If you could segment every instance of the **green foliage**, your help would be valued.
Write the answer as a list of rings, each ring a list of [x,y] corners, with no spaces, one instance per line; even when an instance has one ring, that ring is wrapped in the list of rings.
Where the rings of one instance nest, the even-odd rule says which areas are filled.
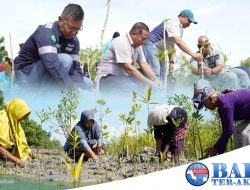
[[[175,74],[174,74],[176,79],[177,85],[181,85],[182,87],[189,86],[193,86],[194,83],[199,77],[193,74],[192,74],[191,70],[191,66],[190,61],[184,54],[181,54],[175,57],[176,60],[175,62],[176,64],[174,65],[180,65],[180,67],[179,68],[175,68]]]
[[[0,37],[0,63],[1,63],[4,57],[8,56],[8,53],[4,45],[5,38],[4,37]]]
[[[80,59],[82,64],[87,63],[88,65],[89,74],[92,80],[93,79],[94,79],[96,75],[95,67],[95,63],[98,62],[100,62],[101,58],[101,55],[98,49],[93,49],[91,46],[90,48],[82,49],[80,51]],[[82,66],[83,68],[83,65]]]
[[[250,57],[248,57],[248,58],[242,61],[241,62],[241,66],[244,66],[250,69]]]
[[[185,139],[185,145],[184,154],[186,158],[191,159],[198,159],[198,157],[203,158],[204,149],[212,146],[216,143],[219,138],[222,131],[221,132],[221,127],[220,118],[217,112],[211,112],[211,113],[213,117],[209,120],[205,120],[203,116],[193,107],[192,100],[184,95],[180,95],[175,95],[169,98],[168,102],[169,104],[182,106],[187,111],[188,119],[188,127]],[[227,150],[232,150],[232,145],[230,145],[230,140],[227,146]]]
[[[46,122],[50,123],[50,127],[56,132],[64,135],[66,139],[69,139],[70,144],[73,146],[74,150],[74,159],[75,157],[75,150],[78,144],[78,138],[77,131],[72,132],[71,134],[71,129],[73,122],[73,121],[77,119],[77,113],[76,111],[79,104],[79,91],[73,88],[67,88],[69,89],[64,89],[62,92],[62,97],[59,104],[58,103],[57,108],[54,109],[50,107],[49,106],[47,111],[43,110],[37,114],[40,119],[41,123],[41,125],[45,122]],[[65,161],[63,161],[71,172],[73,180],[74,187],[76,187],[76,181],[81,171],[82,162],[84,154],[83,153],[78,161],[77,166],[75,163],[75,158],[73,164],[70,164]],[[80,183],[80,179],[79,177],[79,181]]]
[[[50,124],[51,129],[55,131],[56,133],[63,134],[66,138],[68,133],[70,133],[73,122],[73,121],[77,119],[77,114],[76,110],[78,106],[79,102],[79,91],[75,89],[71,88],[68,89],[64,89],[62,92],[63,97],[62,98],[57,106],[58,107],[54,109],[48,106],[48,110],[43,110],[37,114],[40,119],[41,123],[41,125],[45,122],[49,122]]]
[[[27,143],[32,147],[38,148],[55,149],[62,149],[62,147],[60,143],[60,141],[53,139],[55,140],[51,140],[51,133],[49,132],[47,132],[40,127],[42,126],[38,124],[34,121],[29,119],[25,119],[25,120],[21,122],[21,125],[24,130],[27,139]]]
[[[168,55],[176,53],[175,52],[175,48],[171,48],[169,49],[164,52],[163,50],[157,49],[159,54],[159,56],[157,55],[154,56],[160,61],[165,64],[165,57]]]
[[[96,103],[98,104],[99,108],[99,110],[96,107],[91,109],[91,111],[95,114],[97,114],[99,112],[99,119],[98,119],[100,123],[101,126],[102,136],[104,139],[108,139],[109,137],[109,135],[108,126],[103,124],[103,121],[104,117],[110,113],[111,113],[111,111],[109,107],[105,107],[104,109],[105,104],[106,106],[106,101],[103,99],[98,99]]]
[[[140,101],[146,104],[147,105],[148,115],[149,113],[149,105],[152,104],[159,104],[157,103],[152,101],[152,91],[151,87],[150,87],[146,89],[146,93],[144,95],[140,95],[141,99],[138,101]]]
[[[3,93],[0,89],[0,110],[4,108],[4,98]]]
[[[75,129],[73,133],[69,133],[68,137],[69,143],[73,146],[74,150],[75,150],[79,143],[78,139],[79,137],[77,133],[77,128],[76,131]]]
[[[122,150],[126,152],[127,157],[129,157],[131,155],[129,137],[131,135],[136,137],[134,138],[138,138],[139,132],[139,128],[141,124],[141,121],[137,120],[136,119],[136,115],[141,109],[141,104],[140,106],[137,102],[137,93],[133,91],[132,96],[132,104],[129,111],[128,115],[125,113],[119,114],[119,121],[120,119],[123,123],[124,131],[122,136],[121,147],[122,145]],[[137,152],[139,151],[138,146],[139,145],[134,146],[136,147]],[[149,102],[151,99],[151,91],[148,93],[150,93]],[[145,100],[146,102],[146,99]]]
[[[138,154],[138,150],[142,150],[145,147],[150,147],[155,148],[155,141],[153,136],[152,135],[148,136],[149,135],[145,132],[143,132],[138,135],[132,135],[128,136],[124,131],[118,138],[112,138],[110,142],[107,145],[107,150],[108,154],[115,158],[117,158],[119,151],[120,153],[123,149],[124,151],[124,141],[126,141],[127,142],[125,152],[127,148],[129,151],[129,155],[134,155]]]
[[[82,167],[82,163],[84,155],[85,154],[82,154],[79,159],[77,164],[76,167],[74,167],[69,163],[67,163],[64,159],[63,161],[71,173],[73,180],[73,184],[74,188],[76,187],[76,183],[77,179],[81,172]]]

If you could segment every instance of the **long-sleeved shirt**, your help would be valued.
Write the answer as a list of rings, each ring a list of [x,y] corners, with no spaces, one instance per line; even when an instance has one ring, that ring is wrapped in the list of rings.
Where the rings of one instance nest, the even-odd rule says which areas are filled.
[[[84,150],[89,147],[90,141],[101,142],[102,142],[101,131],[99,127],[97,122],[94,120],[94,116],[93,112],[87,110],[81,113],[81,119],[72,130],[71,134],[72,133],[73,135],[75,131],[78,136],[78,140],[80,147]],[[64,146],[64,150],[67,151],[72,145],[70,141],[70,138],[68,138],[67,141]],[[89,130],[85,125],[88,120],[93,120],[94,124],[93,125]]]
[[[80,50],[79,40],[76,36],[70,39],[65,39],[62,35],[60,31],[58,21],[44,25],[39,26],[36,30],[27,40],[22,47],[20,52],[14,61],[17,80],[21,77],[21,72],[27,75],[29,74],[32,68],[34,63],[40,60],[44,63],[46,69],[50,74],[58,83],[63,85],[68,86],[75,84],[84,90],[84,85],[82,69],[80,67],[80,58],[79,54]],[[61,53],[65,53],[71,56],[73,60],[73,65],[69,73],[61,65],[59,61],[58,54]]]
[[[224,152],[228,141],[234,130],[233,122],[237,120],[243,120],[250,119],[250,89],[243,89],[245,90],[240,90],[236,91],[226,94],[220,95],[218,99],[218,112],[221,119],[222,127],[222,133],[219,139],[214,146],[218,153],[220,154]]]

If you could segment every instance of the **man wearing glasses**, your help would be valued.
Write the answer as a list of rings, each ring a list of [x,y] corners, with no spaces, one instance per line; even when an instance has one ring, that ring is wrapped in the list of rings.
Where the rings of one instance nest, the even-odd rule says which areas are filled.
[[[118,94],[129,93],[133,91],[141,90],[145,88],[145,86],[151,86],[155,90],[161,90],[161,81],[156,77],[154,73],[146,61],[145,57],[142,50],[141,45],[144,43],[148,36],[149,30],[148,26],[144,23],[140,22],[136,22],[132,27],[129,33],[120,36],[112,40],[111,44],[102,60],[102,61],[98,67],[96,81],[99,81],[100,91],[106,94]]]
[[[175,51],[174,47],[175,43],[182,51],[186,53],[192,57],[196,60],[202,60],[202,55],[199,53],[192,52],[186,44],[182,39],[183,32],[185,28],[189,27],[191,23],[197,24],[197,21],[195,21],[193,13],[191,10],[186,9],[181,11],[178,17],[170,19],[166,19],[160,24],[153,29],[150,33],[148,38],[143,45],[143,50],[148,63],[149,63],[158,78],[159,77],[163,82],[165,78],[165,74],[166,70],[164,60],[161,52],[164,52],[164,49],[167,50],[170,64],[169,68],[173,68],[174,59],[174,55]],[[161,57],[161,59],[158,58]]]
[[[26,87],[30,89],[34,89],[42,90],[50,88],[57,89],[63,87],[78,87],[82,89],[86,89],[86,81],[83,77],[83,73],[80,67],[80,59],[79,55],[80,47],[78,39],[76,36],[82,29],[82,25],[84,17],[84,13],[80,5],[74,4],[68,4],[64,9],[57,21],[43,25],[40,25],[36,30],[27,40],[23,45],[18,56],[14,59],[17,82],[21,87]]]
[[[212,48],[210,43],[208,37],[204,35],[203,35],[198,38],[198,44],[197,44],[200,54],[201,52],[204,58],[202,62],[199,62],[193,59],[191,59],[191,65],[192,73],[199,76],[209,82],[217,88],[223,87],[222,88],[223,90],[229,88],[229,89],[236,88],[249,87],[250,83],[248,75],[245,71],[239,68],[233,68],[227,71],[223,71],[224,65],[224,58],[223,53],[219,51]]]

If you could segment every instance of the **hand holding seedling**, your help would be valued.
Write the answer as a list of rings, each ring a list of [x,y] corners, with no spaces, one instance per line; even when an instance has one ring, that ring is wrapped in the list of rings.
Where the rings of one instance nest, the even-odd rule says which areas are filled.
[[[155,85],[160,89],[162,89],[163,85],[160,79],[157,77],[154,82],[155,82]]]
[[[206,75],[210,75],[213,74],[212,69],[213,68],[206,67],[208,68],[203,68],[203,70]]]
[[[195,53],[191,56],[197,61],[202,61],[203,59],[203,55],[202,54],[197,52],[198,53]]]

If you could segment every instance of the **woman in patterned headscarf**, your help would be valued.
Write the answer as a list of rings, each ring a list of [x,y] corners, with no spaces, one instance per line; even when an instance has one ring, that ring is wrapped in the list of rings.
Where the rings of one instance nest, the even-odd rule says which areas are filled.
[[[162,151],[163,159],[166,160],[169,150],[172,154],[172,158],[174,158],[175,163],[177,163],[180,152],[184,149],[184,143],[185,131],[187,127],[187,115],[186,110],[182,108],[174,105],[162,105],[158,106],[149,113],[148,120],[148,127],[153,127],[155,140],[156,140],[156,156],[159,156]]]

